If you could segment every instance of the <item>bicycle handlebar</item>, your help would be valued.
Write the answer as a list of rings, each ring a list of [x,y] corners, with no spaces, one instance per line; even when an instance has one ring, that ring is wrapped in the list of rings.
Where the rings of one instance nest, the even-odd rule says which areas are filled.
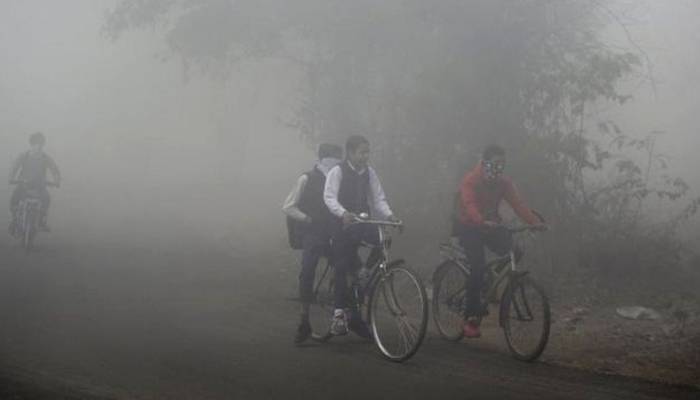
[[[398,227],[403,227],[403,221],[395,222],[379,220],[360,219],[358,218],[349,225],[362,224],[375,225],[379,226]]]
[[[547,229],[541,226],[521,226],[519,227],[506,227],[507,231],[514,234],[525,232],[541,232],[546,230]]]
[[[369,214],[365,213],[360,213],[362,214],[356,215],[354,219],[349,225],[354,225],[363,224],[381,226],[394,227],[399,228],[403,228],[403,221],[396,221],[376,220],[370,219]]]
[[[11,180],[9,184],[14,185],[25,184],[29,182],[25,180]],[[58,184],[54,182],[46,181],[48,182],[44,182],[43,184],[49,187],[58,187]]]

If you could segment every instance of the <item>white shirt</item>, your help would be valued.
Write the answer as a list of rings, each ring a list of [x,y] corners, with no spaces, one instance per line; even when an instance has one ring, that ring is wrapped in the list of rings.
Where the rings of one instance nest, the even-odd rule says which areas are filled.
[[[358,173],[362,175],[369,172],[369,182],[370,192],[368,197],[368,201],[372,214],[381,219],[388,219],[393,213],[387,202],[385,193],[378,177],[374,169],[369,166]],[[347,211],[338,200],[338,194],[342,179],[342,171],[341,166],[336,166],[328,173],[324,190],[324,201],[331,213],[338,217],[342,217]],[[353,170],[358,171],[352,164],[348,163]]]
[[[305,213],[300,210],[298,206],[301,195],[308,181],[308,177],[305,173],[299,177],[299,178],[284,202],[282,209],[285,214],[290,217],[296,220],[301,221],[306,221],[308,217]]]
[[[306,221],[309,217],[299,209],[299,200],[308,181],[308,177],[307,174],[302,174],[299,178],[284,202],[282,209],[285,214],[294,219],[300,221]],[[341,162],[340,160],[328,157],[321,160],[316,166],[323,174],[327,176],[330,169],[331,169]]]

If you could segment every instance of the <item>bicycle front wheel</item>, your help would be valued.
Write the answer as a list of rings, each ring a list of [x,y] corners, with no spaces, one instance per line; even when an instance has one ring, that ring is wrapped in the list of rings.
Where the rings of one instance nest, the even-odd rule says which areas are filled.
[[[534,361],[541,355],[545,348],[549,338],[551,319],[549,301],[543,289],[526,276],[517,278],[511,281],[503,296],[501,308],[501,321],[508,347],[515,358],[522,361]]]
[[[433,290],[432,303],[433,319],[438,331],[443,338],[450,341],[460,341],[463,337],[463,331],[466,296],[466,285],[468,277],[466,271],[461,267],[452,261],[448,260],[439,265],[433,275]]]
[[[29,211],[25,213],[24,221],[23,244],[24,249],[28,253],[32,251],[37,230],[37,217],[35,212]]]
[[[425,336],[428,318],[428,309],[427,298],[424,286],[416,274],[406,267],[402,261],[389,267],[386,273],[380,275],[370,294],[369,303],[369,321],[375,343],[383,355],[390,360],[396,362],[402,362],[413,356],[417,351]]]

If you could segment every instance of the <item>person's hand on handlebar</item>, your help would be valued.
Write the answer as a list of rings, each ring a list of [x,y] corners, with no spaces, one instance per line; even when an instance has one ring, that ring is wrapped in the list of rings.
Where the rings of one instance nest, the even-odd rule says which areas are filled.
[[[388,221],[393,223],[400,224],[397,228],[398,228],[399,233],[403,233],[404,228],[403,223],[403,221],[402,221],[394,215],[392,213],[387,219]]]
[[[359,215],[349,212],[345,212],[343,215],[342,220],[344,225],[347,226],[355,222],[359,219]]]

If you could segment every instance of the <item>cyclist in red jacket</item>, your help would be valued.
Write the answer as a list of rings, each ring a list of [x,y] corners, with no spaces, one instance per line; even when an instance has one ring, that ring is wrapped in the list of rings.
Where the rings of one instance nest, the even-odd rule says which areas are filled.
[[[512,181],[503,174],[506,158],[504,149],[496,145],[490,145],[484,150],[480,163],[465,175],[460,186],[459,219],[458,234],[468,260],[471,266],[472,275],[467,288],[464,333],[467,338],[476,338],[481,336],[479,325],[480,318],[486,313],[480,298],[485,272],[485,246],[497,254],[506,254],[512,247],[512,235],[501,225],[502,221],[498,211],[502,200],[506,201],[520,218],[530,225],[545,227],[537,216],[522,201]]]

